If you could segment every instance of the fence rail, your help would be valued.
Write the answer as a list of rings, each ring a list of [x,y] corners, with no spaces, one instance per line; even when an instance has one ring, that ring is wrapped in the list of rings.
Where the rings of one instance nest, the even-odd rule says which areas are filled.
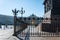
[[[42,32],[38,33],[29,33],[30,37],[60,37],[60,33],[51,33]],[[21,33],[20,35],[21,37],[25,37],[26,35],[26,33]]]

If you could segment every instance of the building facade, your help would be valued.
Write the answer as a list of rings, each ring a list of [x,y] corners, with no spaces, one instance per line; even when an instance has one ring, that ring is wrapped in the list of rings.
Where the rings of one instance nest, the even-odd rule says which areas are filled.
[[[51,32],[57,32],[58,31],[59,33],[60,29],[60,20],[59,22],[60,18],[60,10],[59,12],[60,8],[60,3],[59,5],[60,1],[60,0],[44,0],[44,4],[43,2],[44,6],[44,11],[45,11],[44,15],[43,19],[44,18],[42,22],[42,31]],[[47,18],[47,19],[46,20],[46,18]]]
[[[41,18],[43,17],[37,17],[37,16],[33,14],[27,17],[20,17],[19,19],[25,22],[29,25],[36,25],[36,26],[41,22]]]

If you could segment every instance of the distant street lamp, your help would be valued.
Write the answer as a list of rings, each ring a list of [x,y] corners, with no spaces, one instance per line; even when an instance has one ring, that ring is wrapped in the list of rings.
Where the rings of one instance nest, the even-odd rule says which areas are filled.
[[[19,12],[21,13],[21,17],[23,17],[24,12],[25,14],[25,9],[24,11],[22,7],[21,10]]]
[[[16,22],[17,16],[16,16],[19,10],[16,10],[16,8],[13,10],[12,11],[14,14],[14,36],[16,36]]]

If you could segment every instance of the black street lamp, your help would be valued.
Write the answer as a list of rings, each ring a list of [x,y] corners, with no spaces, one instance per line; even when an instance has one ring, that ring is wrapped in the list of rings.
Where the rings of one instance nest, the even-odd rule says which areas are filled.
[[[14,15],[14,36],[16,36],[16,24],[18,20],[17,19],[17,13],[20,12],[21,14],[21,18],[23,15],[24,12],[25,14],[25,9],[24,11],[22,7],[21,10],[17,10],[16,8],[13,10],[12,11]]]
[[[25,10],[23,10],[23,6],[19,12],[21,13],[21,17],[23,17],[23,15],[25,12]]]
[[[16,10],[16,8],[13,10],[12,11],[14,15],[14,36],[16,36],[16,22],[17,16],[16,16],[19,10]]]

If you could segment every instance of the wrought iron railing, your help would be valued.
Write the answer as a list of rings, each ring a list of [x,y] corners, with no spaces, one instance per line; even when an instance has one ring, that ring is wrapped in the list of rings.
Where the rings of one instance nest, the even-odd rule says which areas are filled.
[[[18,34],[17,34],[17,36],[19,39],[22,38],[22,39],[27,39],[28,40],[29,39],[29,37],[38,37],[37,40],[38,40],[38,38],[43,37],[42,39],[44,39],[44,37],[50,37],[47,39],[50,40],[49,38],[51,38],[51,40],[53,40],[54,38],[60,37],[60,32],[59,31],[60,28],[56,27],[56,28],[52,27],[52,32],[46,32],[46,31],[42,31],[42,23],[43,23],[43,20],[44,20],[44,22],[46,22],[48,20],[49,23],[52,20],[53,21],[56,22],[56,20],[53,20],[53,19],[47,19],[48,18],[42,20],[42,22],[38,26],[35,26],[35,25],[33,26],[31,25],[29,26],[27,25],[27,28],[26,28]],[[47,25],[47,27],[51,25]],[[57,30],[54,32],[55,29]],[[51,37],[54,37],[54,38],[51,38]],[[46,23],[44,23],[45,25]],[[58,24],[56,24],[57,26]],[[46,29],[46,28],[43,28]],[[53,26],[55,25],[55,24]],[[39,27],[37,28],[37,27]],[[58,22],[58,21],[57,21]],[[51,23],[50,23],[51,24]],[[35,27],[34,26],[35,26]],[[50,28],[49,29],[50,29]],[[40,40],[40,39],[39,40]],[[46,40],[46,39],[45,40]],[[58,40],[58,39],[57,40]]]

